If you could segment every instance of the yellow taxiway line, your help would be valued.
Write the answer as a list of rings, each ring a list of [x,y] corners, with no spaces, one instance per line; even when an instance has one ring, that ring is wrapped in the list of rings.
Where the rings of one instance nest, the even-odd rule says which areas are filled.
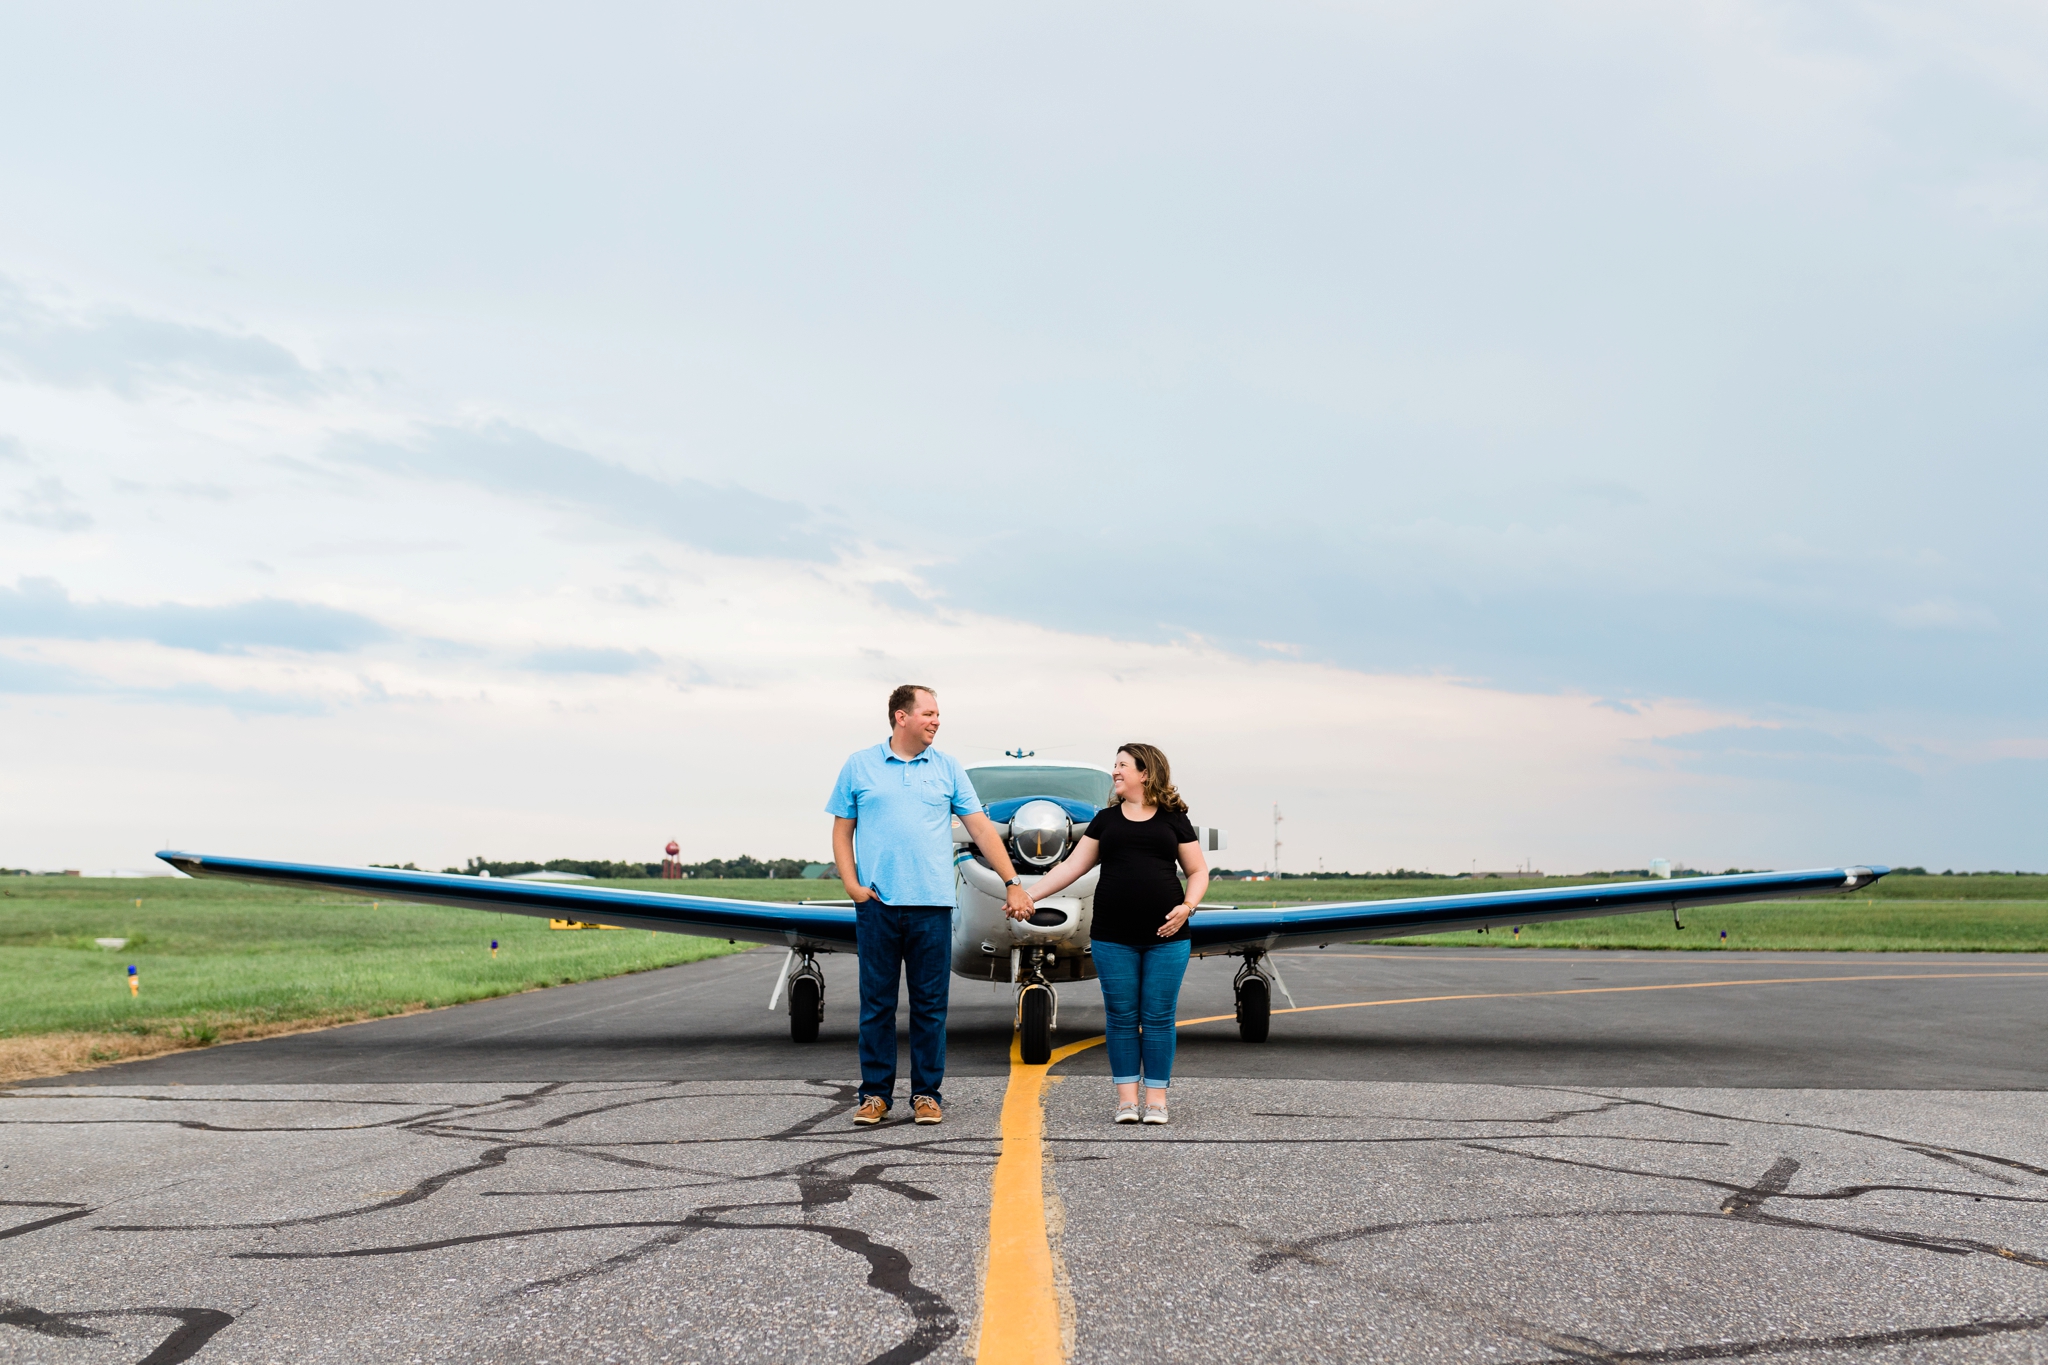
[[[1106,1040],[1100,1035],[1055,1049],[1044,1066],[1023,1064],[1020,1039],[1012,1038],[1010,1074],[1000,1121],[1001,1149],[993,1176],[987,1262],[982,1286],[980,1328],[975,1365],[1040,1365],[1066,1361],[1053,1256],[1047,1229],[1043,1158],[1043,1088],[1051,1067]],[[1470,993],[1349,1002],[1274,1010],[1278,1014],[1438,1002],[1841,982],[2048,977],[2048,971],[1957,972],[1838,975],[1511,992]],[[1177,1027],[1235,1020],[1234,1014],[1176,1020]]]
[[[1044,1365],[1065,1360],[1053,1258],[1047,1230],[1043,1162],[1043,1087],[1050,1067],[1081,1051],[1106,1041],[1101,1035],[1055,1049],[1046,1065],[1027,1065],[1022,1061],[1020,1040],[1013,1037],[1010,1075],[1000,1121],[1001,1147],[993,1178],[987,1259],[981,1297],[980,1333],[975,1355],[976,1365]]]

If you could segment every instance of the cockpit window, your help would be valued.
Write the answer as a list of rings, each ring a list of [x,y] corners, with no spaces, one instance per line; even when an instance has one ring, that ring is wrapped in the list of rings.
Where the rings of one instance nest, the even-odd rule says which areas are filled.
[[[1111,802],[1111,780],[1109,774],[1096,769],[1005,765],[970,769],[968,775],[983,805],[1014,798],[1045,797],[1085,802],[1100,809]]]

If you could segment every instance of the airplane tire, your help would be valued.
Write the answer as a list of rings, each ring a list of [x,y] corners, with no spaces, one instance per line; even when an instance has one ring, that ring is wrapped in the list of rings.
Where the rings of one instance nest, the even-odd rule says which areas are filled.
[[[1241,1039],[1249,1044],[1267,1041],[1270,1025],[1270,990],[1264,978],[1253,974],[1247,977],[1238,990],[1236,998],[1236,1016]]]
[[[1041,988],[1026,989],[1021,1002],[1020,1047],[1022,1061],[1028,1065],[1043,1065],[1049,1062],[1051,1054],[1050,1023],[1051,998],[1049,992]]]
[[[801,1044],[814,1043],[818,1036],[822,1012],[822,996],[819,984],[813,977],[799,976],[790,981],[788,992],[791,1041]]]

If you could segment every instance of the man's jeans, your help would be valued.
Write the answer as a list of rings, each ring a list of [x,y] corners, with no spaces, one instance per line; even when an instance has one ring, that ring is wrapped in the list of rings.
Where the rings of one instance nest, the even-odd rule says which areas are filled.
[[[1114,1084],[1136,1083],[1140,1078],[1141,1060],[1145,1086],[1157,1089],[1169,1088],[1175,1049],[1175,1019],[1178,993],[1190,958],[1190,941],[1162,942],[1140,948],[1097,940],[1091,946],[1106,1015],[1106,1045]]]
[[[859,1096],[877,1096],[891,1104],[896,1079],[898,986],[900,978],[908,978],[912,1096],[928,1095],[943,1104],[941,1090],[945,1060],[945,1031],[950,979],[949,966],[952,915],[950,907],[890,906],[873,899],[858,905],[856,929],[860,991],[859,1053],[862,1075]]]

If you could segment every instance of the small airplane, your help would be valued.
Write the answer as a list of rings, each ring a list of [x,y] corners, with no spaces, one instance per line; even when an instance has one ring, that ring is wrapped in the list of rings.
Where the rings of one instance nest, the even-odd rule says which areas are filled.
[[[1274,950],[1669,909],[1676,924],[1684,907],[1854,891],[1889,873],[1884,865],[1784,871],[1256,909],[1207,904],[1189,921],[1194,953],[1242,958],[1233,983],[1240,1037],[1258,1043],[1268,1037],[1273,987],[1287,990],[1270,958]],[[211,876],[470,908],[778,945],[788,950],[768,1005],[772,1011],[786,994],[792,1041],[814,1042],[823,1017],[824,983],[818,956],[855,952],[855,911],[851,901],[764,902],[392,869],[324,866],[163,851],[155,856],[193,877]],[[1096,868],[1020,922],[1005,917],[1003,881],[954,821],[956,892],[950,967],[958,977],[1017,985],[1013,1023],[1026,1064],[1048,1062],[1057,1018],[1056,984],[1094,978],[1090,938]],[[970,768],[969,777],[1028,886],[1072,852],[1092,816],[1112,801],[1110,772],[1090,764],[1022,760]],[[1228,848],[1224,831],[1203,827],[1197,833],[1205,852]]]

